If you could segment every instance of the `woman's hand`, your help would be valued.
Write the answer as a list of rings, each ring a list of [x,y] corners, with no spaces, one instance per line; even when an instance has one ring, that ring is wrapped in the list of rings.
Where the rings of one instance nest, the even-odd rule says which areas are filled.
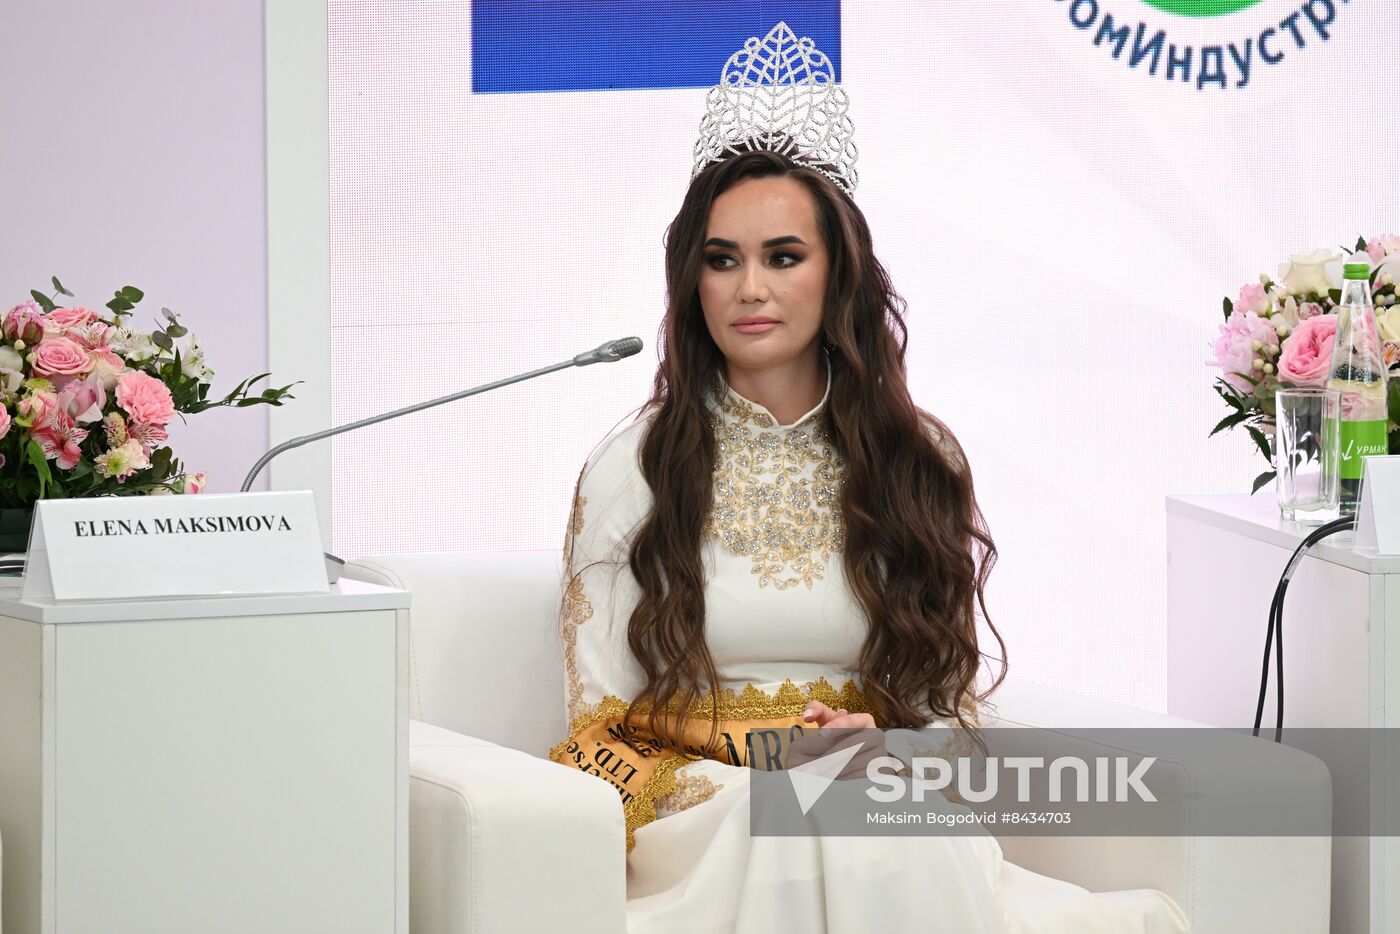
[[[804,730],[803,736],[789,744],[784,760],[784,768],[792,768],[821,758],[835,751],[859,744],[859,749],[836,778],[840,779],[863,778],[871,761],[886,754],[883,731],[878,730],[872,715],[865,713],[852,714],[843,708],[834,710],[820,701],[812,701],[804,712],[803,721],[815,726],[819,730]]]

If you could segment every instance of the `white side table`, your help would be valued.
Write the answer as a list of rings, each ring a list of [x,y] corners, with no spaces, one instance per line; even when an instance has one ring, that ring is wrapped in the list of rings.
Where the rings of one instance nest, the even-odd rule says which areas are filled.
[[[1255,496],[1171,496],[1166,503],[1168,554],[1168,712],[1223,728],[1251,727],[1256,708],[1270,601],[1289,557],[1312,528],[1280,521],[1275,496],[1264,491]],[[1351,533],[1342,533],[1311,550],[1289,585],[1284,614],[1285,727],[1400,727],[1400,557],[1367,556],[1350,551]],[[1332,930],[1337,934],[1395,930],[1400,918],[1400,848],[1393,847],[1394,838],[1336,838],[1333,844]],[[1270,660],[1270,682],[1261,734],[1271,736],[1274,719],[1274,660]]]
[[[5,934],[161,934],[165,932],[407,932],[408,593],[347,580],[325,595],[191,599],[55,606],[21,602],[16,580],[0,587],[0,822],[5,845],[3,900]]]

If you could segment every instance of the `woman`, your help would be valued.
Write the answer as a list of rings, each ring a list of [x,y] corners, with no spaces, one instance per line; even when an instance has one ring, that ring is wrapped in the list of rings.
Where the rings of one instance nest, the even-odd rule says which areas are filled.
[[[782,155],[760,150],[718,162],[696,177],[666,238],[669,309],[662,328],[664,355],[644,417],[604,440],[580,475],[567,541],[564,627],[572,733],[554,757],[613,782],[623,796],[629,829],[629,934],[656,931],[821,931],[902,930],[993,931],[1168,931],[1185,929],[1179,910],[1157,892],[1100,897],[1002,862],[996,840],[986,836],[872,837],[751,837],[747,793],[754,726],[919,727],[933,720],[969,722],[981,660],[975,614],[994,551],[975,503],[970,474],[950,433],[911,402],[904,377],[904,332],[898,306],[859,209],[823,174]],[[846,772],[863,772],[864,754]]]
[[[769,133],[764,146],[709,161],[695,175],[665,241],[668,308],[661,330],[662,358],[651,398],[636,421],[604,439],[580,474],[566,540],[563,624],[571,731],[550,757],[611,782],[622,796],[628,831],[628,933],[944,931],[1184,931],[1182,913],[1161,893],[1142,891],[1099,896],[1008,864],[988,835],[896,837],[759,836],[750,834],[751,769],[791,767],[832,747],[800,728],[920,727],[935,721],[968,726],[974,722],[982,657],[975,624],[995,551],[975,501],[970,471],[952,434],[911,400],[905,380],[902,304],[872,249],[869,227],[842,182],[854,177],[839,164],[780,154],[790,144]],[[840,777],[858,775],[883,749],[874,730]]]

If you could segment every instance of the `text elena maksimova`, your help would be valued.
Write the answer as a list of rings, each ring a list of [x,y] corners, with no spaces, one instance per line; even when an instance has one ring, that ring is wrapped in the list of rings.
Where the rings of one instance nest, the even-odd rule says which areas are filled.
[[[79,538],[90,537],[107,537],[131,535],[170,535],[203,533],[270,532],[292,531],[292,527],[284,515],[252,515],[248,516],[228,516],[140,519],[79,520],[74,522],[75,536]]]

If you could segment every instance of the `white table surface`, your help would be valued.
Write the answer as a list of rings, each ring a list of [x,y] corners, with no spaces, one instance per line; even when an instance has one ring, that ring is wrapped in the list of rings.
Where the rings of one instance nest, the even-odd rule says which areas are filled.
[[[0,578],[0,616],[47,624],[203,618],[237,615],[267,615],[334,612],[408,608],[411,593],[351,579],[343,579],[324,593],[242,596],[187,597],[130,601],[71,602],[57,603],[20,600],[22,578]]]
[[[1175,495],[1166,497],[1167,513],[1195,520],[1263,542],[1293,549],[1316,527],[1281,520],[1275,495],[1263,490],[1259,494]],[[1400,555],[1380,555],[1356,551],[1352,546],[1354,535],[1349,531],[1332,535],[1308,551],[1309,557],[1370,574],[1400,574]]]

